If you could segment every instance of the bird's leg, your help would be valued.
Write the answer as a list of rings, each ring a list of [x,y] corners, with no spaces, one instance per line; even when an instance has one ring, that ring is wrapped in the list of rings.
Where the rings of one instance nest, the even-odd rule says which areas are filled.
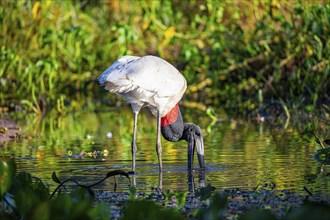
[[[194,193],[194,188],[195,190],[194,185],[194,177],[192,172],[193,171],[188,169],[188,190],[190,193]]]
[[[156,149],[158,157],[159,165],[159,171],[162,172],[162,159],[161,154],[162,154],[161,137],[160,138],[161,130],[161,118],[160,113],[158,110],[157,119],[157,132]]]
[[[134,173],[135,171],[135,161],[137,148],[136,143],[136,138],[137,124],[137,120],[139,112],[140,111],[134,111],[134,124],[133,133],[133,137],[131,145],[132,149],[132,169]]]
[[[158,188],[161,192],[162,188],[163,184],[162,186],[163,175],[162,171],[159,171],[159,177]]]

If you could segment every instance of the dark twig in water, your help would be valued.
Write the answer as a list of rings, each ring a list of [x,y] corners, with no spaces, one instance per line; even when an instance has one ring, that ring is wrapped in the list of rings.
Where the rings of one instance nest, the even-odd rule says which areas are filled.
[[[45,186],[45,185],[42,180],[38,177],[34,176],[31,177],[31,178],[39,182],[43,185]]]
[[[311,196],[313,196],[313,193],[305,186],[302,188]]]
[[[114,177],[117,175],[119,175],[127,177],[129,180],[130,182],[129,176],[130,174],[134,174],[134,172],[125,172],[121,170],[115,170],[107,173],[106,177],[105,177],[99,181],[93,184],[87,186],[85,185],[80,184],[80,183],[73,179],[69,179],[62,182],[58,182],[59,180],[56,176],[56,182],[60,183],[59,184],[59,186],[55,189],[53,193],[51,194],[50,199],[52,199],[56,192],[62,187],[66,188],[65,187],[64,184],[70,182],[72,182],[76,184],[77,186],[85,188],[89,191],[91,190],[91,188],[101,183],[107,179],[108,178],[113,176]],[[116,185],[116,180],[115,178],[114,191],[116,191],[117,183]]]
[[[60,184],[53,192],[50,197],[51,200],[55,194],[63,185],[64,188],[64,184],[68,182],[73,182],[78,186],[82,187],[86,187],[86,186],[79,184],[76,180],[72,179],[67,179],[69,180],[66,180],[60,183]]]
[[[88,187],[92,187],[101,183],[108,178],[113,176],[115,177],[117,175],[125,176],[126,177],[130,180],[129,178],[129,174],[131,174],[131,172],[125,172],[121,170],[113,170],[115,171],[111,171],[107,173],[106,177],[105,177],[99,181],[95,183],[88,186]],[[116,184],[115,182],[115,186],[116,188]]]

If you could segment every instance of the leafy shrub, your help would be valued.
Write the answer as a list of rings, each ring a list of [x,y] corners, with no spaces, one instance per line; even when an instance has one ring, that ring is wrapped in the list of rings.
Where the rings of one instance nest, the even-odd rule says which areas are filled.
[[[202,111],[209,107],[224,107],[230,114],[245,114],[257,108],[259,94],[263,95],[263,101],[278,100],[291,109],[298,109],[311,112],[329,101],[329,65],[330,5],[326,3],[299,3],[271,1],[257,3],[246,1],[239,3],[232,1],[225,1],[220,4],[216,1],[197,2],[181,1],[144,1],[140,2],[122,1],[99,2],[89,1],[34,1],[5,1],[0,4],[0,14],[3,32],[0,58],[1,62],[0,77],[1,94],[0,101],[1,106],[17,103],[25,105],[36,112],[43,112],[47,109],[55,108],[59,112],[79,108],[84,105],[92,105],[106,95],[108,102],[113,103],[116,96],[108,96],[98,85],[95,80],[102,71],[120,56],[127,54],[141,55],[150,54],[158,55],[177,66],[185,76],[190,86],[184,99],[186,105],[196,102]]]

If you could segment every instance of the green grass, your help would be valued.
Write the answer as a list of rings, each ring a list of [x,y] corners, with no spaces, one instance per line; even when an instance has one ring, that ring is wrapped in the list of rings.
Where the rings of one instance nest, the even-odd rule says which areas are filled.
[[[257,3],[246,1],[227,1],[219,2],[210,0],[205,2],[195,1],[70,1],[2,1],[0,5],[1,37],[0,106],[22,105],[33,111],[41,113],[51,109],[61,112],[79,109],[83,106],[91,105],[105,96],[110,104],[116,100],[115,96],[110,96],[100,88],[95,80],[100,73],[119,57],[126,54],[142,55],[151,54],[158,55],[172,63],[184,74],[190,86],[184,99],[184,104],[198,107],[205,112],[206,107],[223,108],[231,114],[245,115],[259,107],[259,94],[263,97],[262,101],[279,100],[288,111],[297,110],[313,113],[316,109],[324,109],[328,111],[330,83],[329,79],[330,35],[330,4],[317,2],[309,3],[268,1]]]

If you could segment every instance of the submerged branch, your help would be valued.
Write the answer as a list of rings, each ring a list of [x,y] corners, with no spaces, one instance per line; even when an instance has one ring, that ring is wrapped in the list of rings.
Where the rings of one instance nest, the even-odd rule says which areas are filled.
[[[313,196],[313,193],[305,186],[302,188],[311,196]]]
[[[60,183],[60,184],[53,192],[50,197],[51,200],[55,194],[63,185],[64,188],[64,184],[66,184],[68,182],[74,182],[77,186],[84,187],[86,186],[79,184],[80,183],[73,179],[69,179],[67,180],[66,180]]]
[[[50,197],[50,199],[52,199],[56,192],[62,187],[64,187],[64,183],[65,184],[69,182],[72,182],[76,184],[76,185],[80,187],[87,188],[88,190],[92,190],[89,188],[91,188],[101,183],[106,180],[106,179],[110,177],[114,177],[118,175],[127,177],[130,181],[129,176],[130,174],[134,174],[134,172],[127,172],[120,170],[115,170],[107,173],[106,177],[105,177],[99,181],[98,181],[95,183],[87,186],[85,185],[80,184],[79,182],[73,179],[68,179],[62,182],[58,182],[60,180],[54,181],[59,183],[61,183],[57,187],[53,192]]]
[[[131,174],[133,174],[133,172],[125,172],[121,170],[113,170],[115,171],[111,171],[107,173],[106,177],[105,177],[99,181],[95,183],[88,186],[89,188],[97,185],[101,183],[108,178],[114,176],[119,175],[124,176],[128,178],[130,181],[129,176]]]

